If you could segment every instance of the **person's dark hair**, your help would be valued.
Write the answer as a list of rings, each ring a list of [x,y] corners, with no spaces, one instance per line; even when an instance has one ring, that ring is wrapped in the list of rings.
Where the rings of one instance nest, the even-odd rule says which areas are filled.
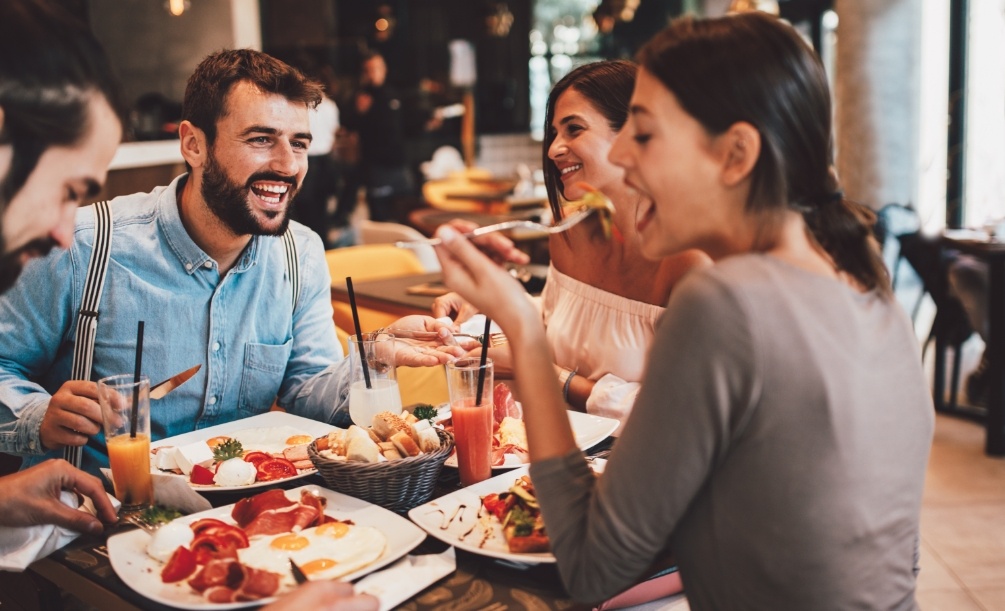
[[[634,63],[623,60],[613,60],[590,63],[577,67],[558,81],[551,91],[547,103],[545,119],[545,135],[543,141],[542,163],[545,185],[554,218],[563,218],[562,207],[563,190],[559,171],[549,156],[549,150],[557,135],[552,125],[558,98],[570,88],[581,94],[608,122],[611,129],[617,132],[621,130],[627,119],[629,104],[636,79],[637,67]]]
[[[801,211],[812,236],[833,259],[837,266],[868,288],[890,294],[888,275],[870,232],[876,216],[867,208],[844,198],[833,166],[833,152],[831,100],[826,75],[817,56],[792,27],[762,12],[751,12],[714,19],[683,18],[675,21],[643,47],[636,56],[639,64],[671,91],[684,110],[713,135],[722,134],[737,122],[747,122],[757,129],[761,138],[760,154],[753,170],[747,211],[761,214],[767,230],[782,209]]]
[[[305,76],[301,71],[264,53],[248,49],[220,51],[207,56],[199,65],[188,81],[183,102],[182,119],[187,120],[204,132],[210,145],[215,141],[217,123],[224,114],[227,95],[235,84],[246,80],[265,93],[280,95],[292,102],[302,103],[313,109],[320,103],[323,93],[321,85]]]
[[[105,98],[121,122],[125,114],[122,98],[105,53],[87,26],[61,8],[42,0],[3,0],[0,4],[0,106],[4,114],[0,143],[12,147],[11,165],[5,177],[0,175],[0,213],[24,185],[44,152],[52,146],[73,146],[87,133],[90,126],[89,104],[99,95]]]

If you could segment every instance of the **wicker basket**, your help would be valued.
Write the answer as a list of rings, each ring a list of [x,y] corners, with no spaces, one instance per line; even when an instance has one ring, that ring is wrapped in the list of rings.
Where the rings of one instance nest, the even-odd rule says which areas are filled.
[[[441,443],[440,449],[434,452],[385,462],[371,463],[333,460],[320,455],[314,441],[308,446],[308,454],[327,486],[333,490],[379,505],[395,512],[402,513],[429,500],[443,464],[454,448],[454,439],[452,433],[437,428]]]

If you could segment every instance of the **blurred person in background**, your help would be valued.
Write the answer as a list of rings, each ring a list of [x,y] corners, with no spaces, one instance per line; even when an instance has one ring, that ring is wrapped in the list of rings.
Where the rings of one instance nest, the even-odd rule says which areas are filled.
[[[343,114],[346,127],[358,133],[359,149],[358,173],[365,187],[370,219],[376,221],[388,221],[403,222],[396,215],[395,203],[398,198],[410,194],[413,189],[413,179],[408,168],[404,147],[403,114],[401,99],[395,90],[386,84],[388,70],[384,57],[379,53],[371,51],[364,55],[361,64],[360,88],[353,96],[350,106]]]
[[[309,119],[312,138],[308,152],[308,170],[297,196],[295,210],[296,218],[320,236],[325,247],[330,249],[329,232],[330,222],[329,207],[329,199],[337,197],[339,192],[340,174],[338,162],[333,156],[336,134],[340,126],[339,109],[334,100],[332,70],[329,65],[324,65],[319,68],[308,72],[324,86],[324,93],[318,105],[310,111]]]

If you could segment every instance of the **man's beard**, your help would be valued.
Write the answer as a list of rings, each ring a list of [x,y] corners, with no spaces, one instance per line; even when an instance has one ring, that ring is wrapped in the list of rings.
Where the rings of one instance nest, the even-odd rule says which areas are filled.
[[[201,191],[202,197],[210,209],[235,235],[282,235],[288,227],[293,199],[298,189],[295,178],[284,176],[270,172],[260,172],[252,175],[243,186],[232,182],[218,163],[210,150],[204,170]],[[276,228],[264,227],[255,216],[252,206],[248,200],[252,193],[251,185],[259,181],[281,182],[289,184],[290,188],[286,195],[287,203],[285,210],[263,212],[269,219],[274,219],[282,215],[281,222]]]
[[[38,238],[22,246],[14,251],[0,255],[0,293],[5,292],[14,285],[23,268],[21,261],[24,254],[29,251],[32,256],[40,257],[47,254],[54,247],[58,244],[51,238]],[[2,249],[2,241],[0,241],[0,249]]]

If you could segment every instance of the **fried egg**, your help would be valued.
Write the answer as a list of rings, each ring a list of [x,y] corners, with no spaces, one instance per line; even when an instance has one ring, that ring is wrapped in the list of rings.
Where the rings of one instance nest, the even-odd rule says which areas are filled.
[[[293,560],[311,580],[326,580],[339,578],[366,566],[380,558],[387,544],[386,538],[382,532],[372,527],[332,522],[293,533],[287,533],[256,538],[248,548],[238,550],[240,562],[247,566],[279,574],[282,586],[296,586],[288,559]]]
[[[310,435],[293,427],[284,425],[277,427],[243,429],[229,434],[233,438],[241,442],[243,448],[246,452],[253,451],[259,451],[274,454],[281,454],[287,447],[301,443],[308,443],[313,439]]]

